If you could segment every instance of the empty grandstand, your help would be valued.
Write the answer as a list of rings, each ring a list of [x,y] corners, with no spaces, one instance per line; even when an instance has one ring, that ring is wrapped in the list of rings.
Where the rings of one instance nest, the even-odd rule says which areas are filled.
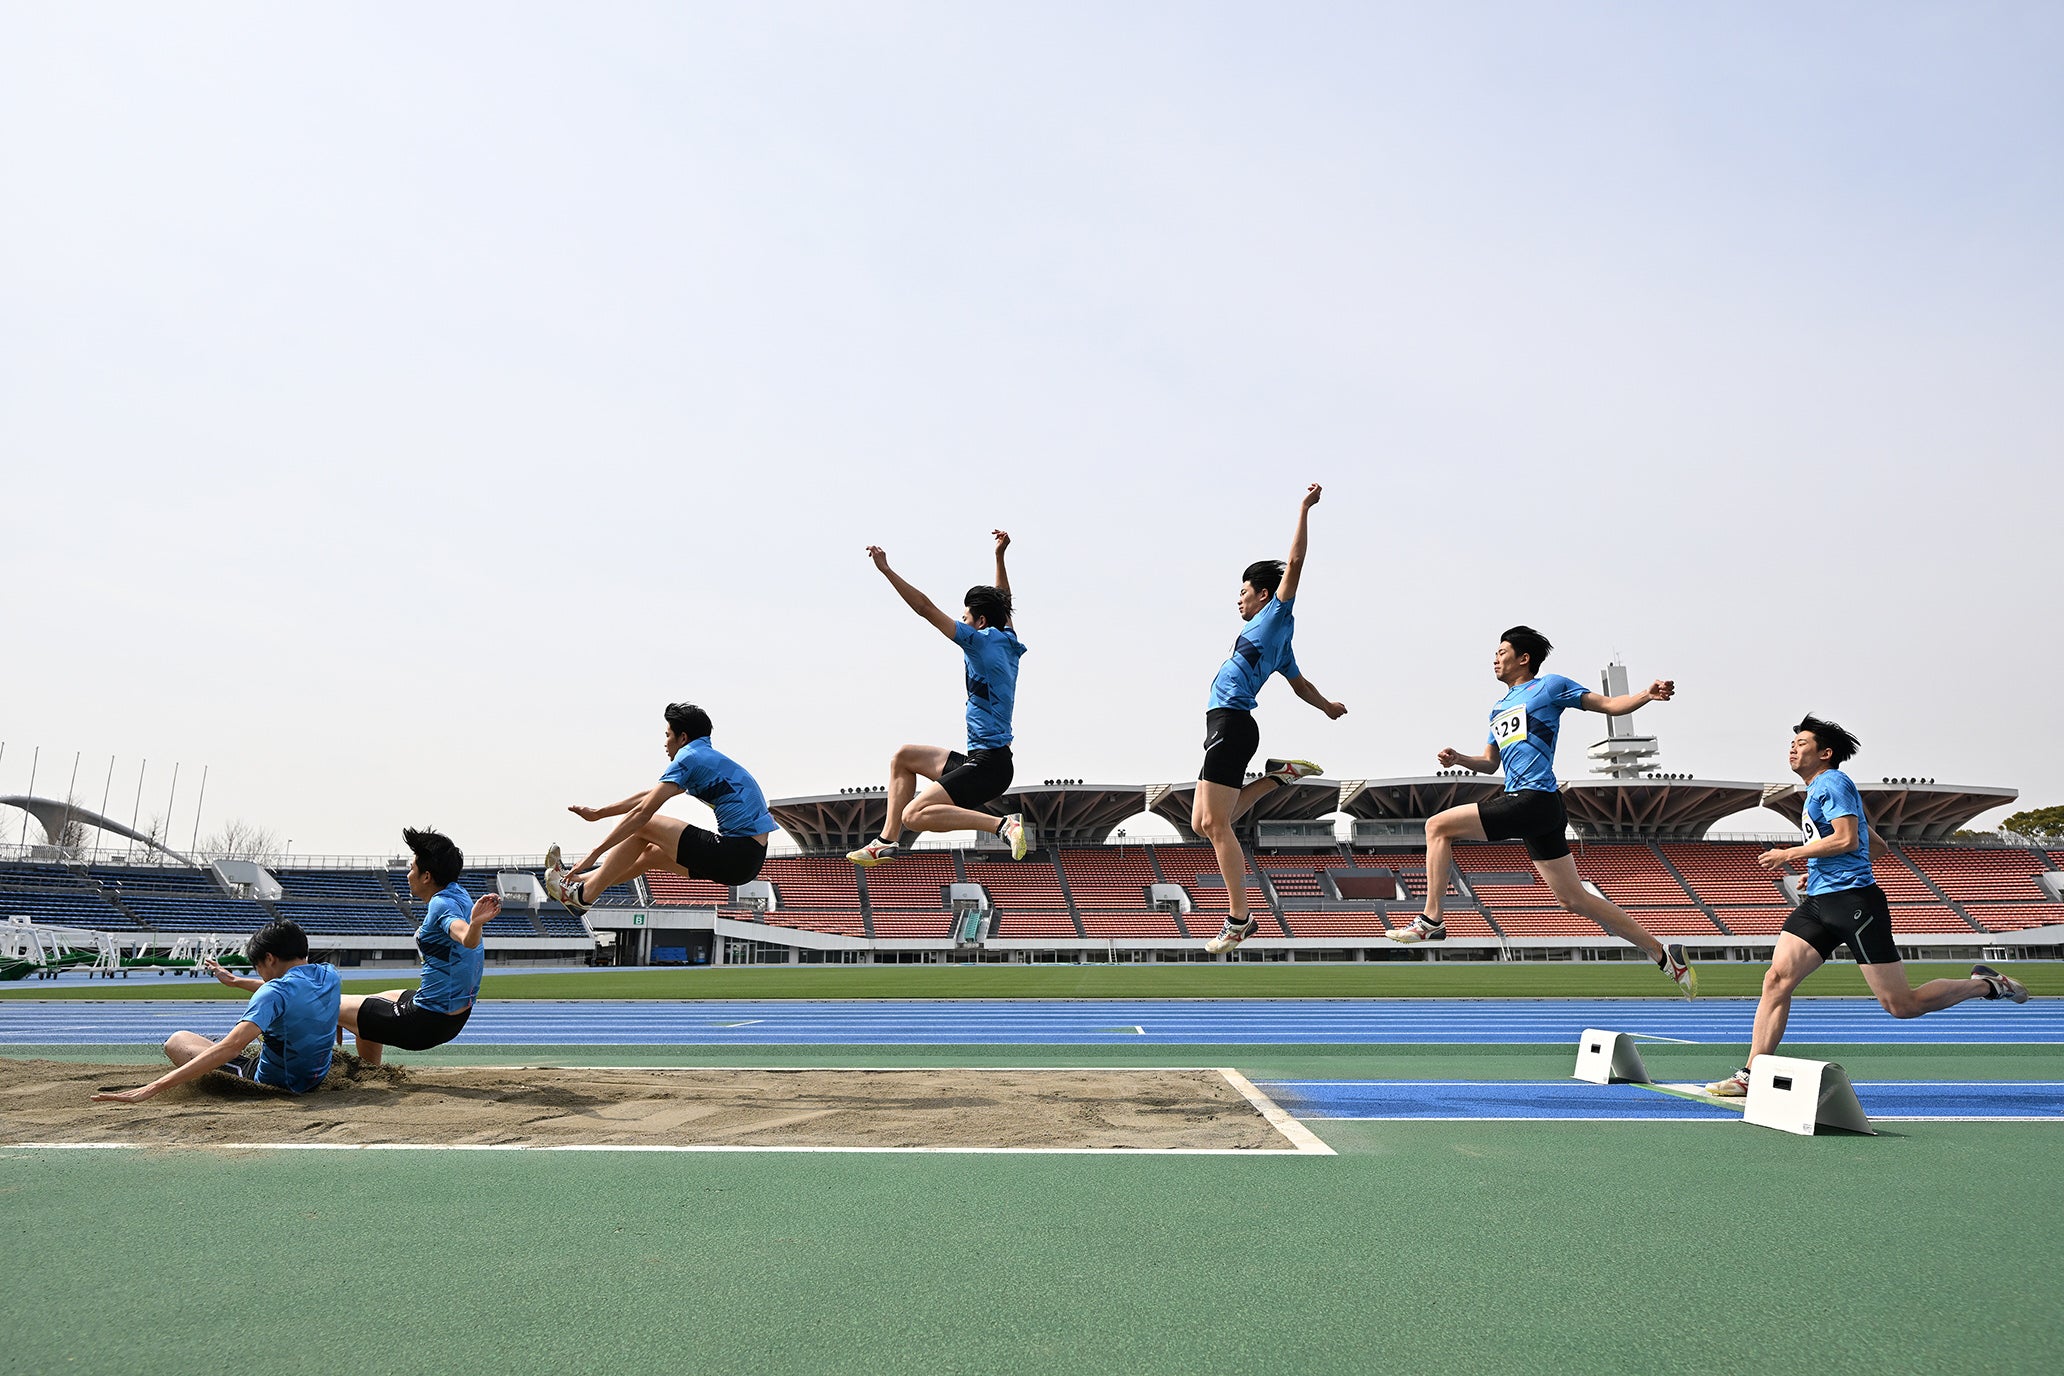
[[[878,791],[848,791],[772,803],[786,831],[756,882],[732,888],[659,872],[611,891],[582,919],[548,900],[537,883],[538,857],[516,857],[468,870],[460,880],[473,893],[501,892],[506,908],[487,935],[494,963],[597,958],[623,963],[873,962],[919,960],[1198,960],[1229,905],[1213,852],[1186,831],[1190,785],[1104,786],[1068,782],[1012,789],[1007,805],[1034,820],[1038,849],[1015,863],[986,836],[911,851],[863,873],[842,852],[880,826],[886,798]],[[1242,821],[1248,901],[1261,929],[1233,958],[1247,960],[1490,960],[1631,958],[1633,949],[1557,905],[1518,844],[1460,844],[1446,874],[1428,876],[1422,837],[1426,814],[1484,795],[1486,780],[1453,774],[1393,780],[1303,781]],[[200,863],[168,855],[163,865],[66,862],[42,856],[0,865],[0,916],[144,939],[246,934],[279,915],[301,922],[316,946],[344,964],[409,962],[422,908],[409,895],[404,871],[389,861],[267,868],[247,862]],[[1571,808],[1573,848],[1585,880],[1653,931],[1685,942],[1700,960],[1764,958],[1796,899],[1796,886],[1760,868],[1755,857],[1789,833],[1742,839],[1707,834],[1718,808],[1762,792],[1760,785],[1675,778],[1585,779]],[[1959,825],[2013,797],[2012,791],[1931,785],[1862,785],[1882,845],[1874,858],[1901,946],[1914,955],[2064,954],[2064,853],[1952,837]],[[1450,939],[1435,947],[1400,948],[1385,936],[1419,912],[1436,884]],[[1772,805],[1796,813],[1796,792]]]

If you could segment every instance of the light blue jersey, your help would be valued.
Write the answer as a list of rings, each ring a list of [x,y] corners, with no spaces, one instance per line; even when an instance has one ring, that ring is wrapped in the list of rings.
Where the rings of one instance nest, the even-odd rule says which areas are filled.
[[[1815,895],[1865,887],[1875,882],[1870,853],[1869,830],[1858,791],[1852,780],[1840,769],[1827,769],[1816,775],[1808,789],[1803,817],[1806,842],[1811,842],[1832,835],[1837,817],[1857,818],[1858,848],[1848,853],[1808,860],[1807,894]]]
[[[264,1040],[254,1079],[259,1083],[302,1094],[317,1087],[329,1071],[337,1029],[341,994],[341,976],[333,966],[305,962],[264,983],[250,997],[241,1019],[256,1024]]]
[[[1553,763],[1562,712],[1578,707],[1588,691],[1584,686],[1559,675],[1540,675],[1510,689],[1491,711],[1489,740],[1498,747],[1508,793],[1526,790],[1559,791]]]
[[[954,624],[954,642],[963,649],[965,662],[967,751],[1007,747],[1013,740],[1012,720],[1020,660],[1027,650],[1011,626],[975,628],[961,621]]]
[[[676,754],[661,778],[713,808],[722,836],[760,836],[777,830],[777,824],[768,811],[764,794],[754,778],[736,762],[714,748],[707,736],[687,742]]]
[[[1226,708],[1251,711],[1255,708],[1258,693],[1272,675],[1279,673],[1292,682],[1302,676],[1291,649],[1294,632],[1293,600],[1271,597],[1267,604],[1244,624],[1231,652],[1213,680],[1206,710]]]
[[[477,996],[485,964],[485,946],[466,947],[451,931],[452,923],[469,921],[474,900],[456,881],[431,897],[425,919],[414,936],[425,965],[414,1005],[436,1013],[455,1014],[466,1009]]]

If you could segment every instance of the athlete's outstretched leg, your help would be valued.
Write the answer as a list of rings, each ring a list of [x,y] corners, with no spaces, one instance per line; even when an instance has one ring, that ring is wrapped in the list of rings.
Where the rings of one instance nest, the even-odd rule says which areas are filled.
[[[1992,989],[1987,980],[1975,976],[1957,979],[1944,978],[1929,981],[1916,989],[1912,987],[1903,962],[1885,962],[1859,965],[1865,980],[1886,1011],[1896,1018],[1912,1018],[1953,1006],[1969,999],[1987,997]]]
[[[1246,861],[1233,829],[1233,820],[1253,802],[1247,795],[1261,780],[1237,790],[1225,785],[1199,780],[1193,799],[1192,829],[1212,845],[1226,886],[1231,923],[1243,924],[1249,921],[1245,882]]]
[[[892,756],[887,810],[880,835],[883,842],[897,843],[907,824],[907,814],[915,797],[919,777],[936,782],[945,771],[951,752],[943,748],[918,745],[904,745]]]
[[[1444,811],[1429,819],[1426,828],[1426,894],[1423,921],[1432,927],[1441,925],[1441,900],[1448,887],[1453,842],[1460,840],[1480,841],[1486,837],[1477,804],[1464,804]]]
[[[1661,963],[1667,958],[1663,943],[1641,926],[1624,911],[1607,899],[1593,894],[1584,887],[1572,856],[1566,854],[1552,860],[1535,860],[1535,867],[1554,893],[1557,899],[1567,910],[1593,920],[1610,932],[1634,944],[1656,962]]]
[[[592,905],[607,889],[654,868],[668,868],[684,873],[676,862],[681,836],[687,825],[681,819],[660,815],[652,818],[634,834],[606,853],[594,869],[568,879],[568,886],[579,901]]]

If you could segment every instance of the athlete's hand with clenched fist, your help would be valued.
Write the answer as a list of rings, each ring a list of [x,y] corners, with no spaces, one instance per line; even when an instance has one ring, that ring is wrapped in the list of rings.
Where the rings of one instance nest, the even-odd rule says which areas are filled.
[[[998,529],[991,532],[995,540],[995,549],[998,554],[1002,553],[1010,546],[1011,538],[1007,531]]]
[[[1308,489],[1301,503],[1302,508],[1307,511],[1321,501],[1322,493],[1322,485],[1314,483],[1309,485]]]
[[[1464,755],[1452,748],[1444,748],[1437,753],[1437,762],[1440,767],[1445,768],[1455,767],[1464,763]]]
[[[1653,701],[1667,701],[1673,698],[1676,690],[1674,680],[1657,679],[1651,683],[1646,695]]]
[[[1757,857],[1757,864],[1766,870],[1774,872],[1786,869],[1794,857],[1793,848],[1777,848],[1765,852]]]
[[[1348,709],[1344,704],[1336,701],[1330,701],[1323,705],[1321,709],[1329,719],[1336,720],[1347,713]]]

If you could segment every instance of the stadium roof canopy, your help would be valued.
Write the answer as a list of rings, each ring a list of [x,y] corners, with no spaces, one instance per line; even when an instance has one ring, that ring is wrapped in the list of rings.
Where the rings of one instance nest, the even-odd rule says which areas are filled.
[[[67,801],[27,795],[0,795],[0,806],[17,807],[33,816],[53,847],[61,846],[63,833],[68,826],[89,827],[140,843],[185,865],[198,867],[198,862],[151,837],[116,821]]]
[[[1585,778],[1562,782],[1571,826],[1580,838],[1699,839],[1720,819],[1758,807],[1765,785],[1742,780]],[[1504,787],[1496,776],[1453,773],[1389,779],[1310,779],[1265,795],[1240,822],[1237,830],[1251,840],[1261,822],[1311,820],[1342,812],[1358,820],[1416,821],[1450,807],[1492,798]],[[1034,823],[1037,843],[1076,846],[1103,844],[1117,825],[1144,811],[1168,821],[1185,840],[1194,836],[1189,826],[1195,783],[1149,785],[1053,784],[1013,788],[1002,801]],[[1888,840],[1941,840],[1977,814],[2016,799],[2013,789],[1860,784],[1872,822]],[[878,834],[886,813],[886,793],[872,790],[775,800],[769,807],[786,832],[807,851],[840,852],[856,848]],[[1802,789],[1794,789],[1774,807],[1797,826]]]
[[[1870,826],[1889,842],[1944,841],[1981,813],[2017,800],[2019,790],[1992,787],[1919,784],[1857,783]],[[1765,804],[1788,819],[1795,826],[1801,826],[1806,787],[1801,783]]]

